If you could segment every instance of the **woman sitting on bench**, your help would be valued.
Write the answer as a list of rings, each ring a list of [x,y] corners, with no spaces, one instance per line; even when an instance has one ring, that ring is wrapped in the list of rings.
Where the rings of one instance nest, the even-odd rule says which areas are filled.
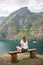
[[[17,51],[21,52],[22,51],[23,52],[28,50],[28,41],[27,41],[25,36],[23,36],[22,40],[20,42],[20,46],[21,47],[17,46]]]

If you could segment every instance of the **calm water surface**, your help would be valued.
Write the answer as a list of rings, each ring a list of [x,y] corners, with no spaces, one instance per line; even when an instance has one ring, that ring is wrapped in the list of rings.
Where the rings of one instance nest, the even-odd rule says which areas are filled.
[[[20,44],[20,41],[18,40],[11,40],[13,41],[5,40],[0,40],[0,54],[9,53],[7,52],[17,50],[16,47],[17,46],[21,45]],[[37,48],[37,53],[42,54],[43,54],[43,40],[31,40],[27,42],[29,43],[28,44],[29,48]]]

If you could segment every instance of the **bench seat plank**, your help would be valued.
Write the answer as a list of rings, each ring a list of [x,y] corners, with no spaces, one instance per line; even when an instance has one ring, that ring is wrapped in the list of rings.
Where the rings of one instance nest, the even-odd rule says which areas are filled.
[[[22,52],[16,51],[11,51],[9,52],[10,56],[12,54],[20,53],[24,53],[21,51]],[[29,50],[24,52],[36,51],[38,49],[28,49]]]
[[[25,53],[23,52],[13,51],[9,51],[11,52],[7,53],[11,55],[11,62],[16,62],[17,60],[17,54],[20,53]],[[29,50],[24,52],[30,52],[30,57],[32,58],[36,58],[36,50],[38,49],[27,49]]]

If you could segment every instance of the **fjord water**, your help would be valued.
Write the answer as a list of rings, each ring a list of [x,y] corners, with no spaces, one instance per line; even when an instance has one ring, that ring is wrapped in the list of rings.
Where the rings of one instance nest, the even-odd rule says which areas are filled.
[[[17,50],[16,47],[17,46],[21,45],[20,44],[20,40],[11,40],[13,41],[9,40],[0,40],[0,54],[8,53],[9,51],[13,51]],[[28,43],[29,48],[36,48],[37,50],[38,55],[39,54],[43,54],[43,40],[29,40]]]

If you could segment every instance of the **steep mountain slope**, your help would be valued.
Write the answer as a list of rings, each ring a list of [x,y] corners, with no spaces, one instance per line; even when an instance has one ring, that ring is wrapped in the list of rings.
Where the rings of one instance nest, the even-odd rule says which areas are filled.
[[[43,38],[43,13],[33,13],[29,11],[27,7],[22,7],[24,8],[19,8],[21,9],[17,10],[9,15],[0,26],[0,39],[19,39],[24,35],[25,35],[30,39],[37,38],[42,39]],[[42,35],[40,35],[41,33]]]

